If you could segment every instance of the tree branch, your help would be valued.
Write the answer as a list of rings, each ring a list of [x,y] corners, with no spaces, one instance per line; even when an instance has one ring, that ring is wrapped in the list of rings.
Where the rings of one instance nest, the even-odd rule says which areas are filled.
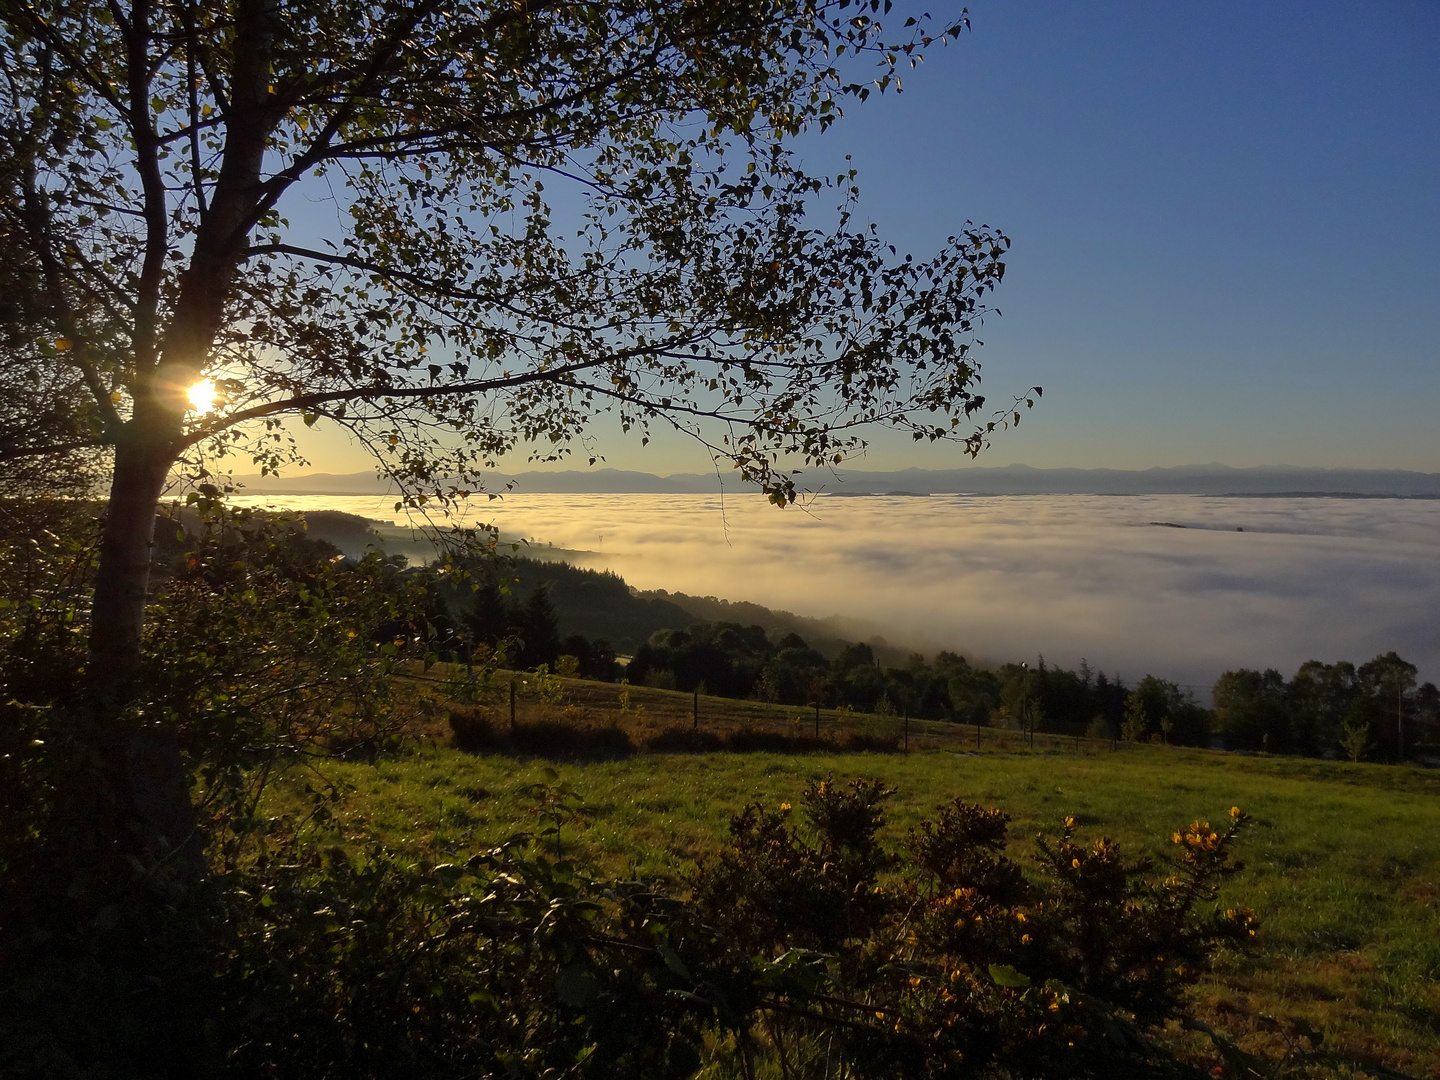
[[[130,99],[129,128],[134,145],[136,168],[141,180],[145,229],[144,254],[134,310],[133,344],[137,374],[148,373],[155,364],[158,334],[159,299],[168,247],[167,198],[158,155],[159,147],[149,108],[150,73],[149,54],[150,22],[149,0],[136,0],[128,28],[122,25]]]
[[[194,430],[173,445],[176,453],[238,424],[287,412],[314,411],[334,403],[391,399],[418,401],[454,396],[482,394],[536,383],[562,381],[577,372],[654,353],[680,343],[676,341],[635,347],[607,354],[590,360],[498,378],[424,387],[401,387],[379,386],[310,393],[259,405],[227,415]]]

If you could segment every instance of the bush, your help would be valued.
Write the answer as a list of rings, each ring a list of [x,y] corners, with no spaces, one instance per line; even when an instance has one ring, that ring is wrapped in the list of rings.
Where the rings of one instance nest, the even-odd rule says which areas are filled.
[[[502,740],[496,728],[491,711],[484,707],[468,707],[452,705],[449,711],[449,723],[452,733],[452,743],[458,749],[469,752],[477,752],[498,749],[502,744]]]
[[[780,732],[748,727],[741,727],[729,734],[726,740],[729,749],[740,752],[763,752],[790,753],[813,752],[833,749],[833,745],[826,740],[809,736],[791,735]]]
[[[892,790],[881,782],[811,783],[799,801],[802,830],[790,805],[747,807],[732,820],[730,845],[701,868],[688,901],[649,883],[593,879],[560,857],[559,825],[585,810],[551,771],[533,793],[550,828],[451,863],[413,864],[375,846],[356,854],[316,847],[297,831],[271,833],[246,864],[181,893],[134,892],[83,918],[61,898],[0,939],[0,1075],[108,1078],[196,1074],[305,1080],[332,1076],[662,1078],[733,1074],[886,1078],[1163,1076],[1179,1069],[1150,1036],[1163,1022],[1183,1016],[1182,991],[1205,972],[1218,948],[1250,940],[1255,920],[1247,909],[1206,910],[1220,877],[1236,868],[1229,850],[1245,819],[1237,810],[1223,831],[1198,821],[1174,834],[1171,866],[1125,861],[1113,842],[1081,842],[1069,821],[1059,837],[1041,840],[1030,874],[1006,854],[1006,815],[956,800],[892,850],[879,840]]]
[[[893,735],[888,736],[862,732],[847,734],[840,742],[840,748],[848,752],[863,753],[867,752],[882,753],[894,753],[900,749],[900,738]]]
[[[617,726],[574,726],[555,721],[540,721],[526,724],[519,724],[506,735],[506,742],[510,748],[522,754],[540,757],[594,759],[627,756],[635,752],[636,747],[627,734]]]
[[[1123,858],[1117,845],[1103,838],[1083,844],[1069,818],[1059,838],[1040,838],[1031,874],[1006,855],[1007,816],[957,800],[912,832],[907,850],[889,851],[877,840],[890,791],[878,782],[857,781],[843,789],[827,781],[809,785],[800,804],[805,830],[794,828],[792,805],[748,807],[731,820],[731,847],[702,867],[695,889],[699,909],[751,954],[786,959],[810,979],[766,1000],[768,1032],[783,1075],[796,1075],[807,1045],[819,1045],[866,1078],[1172,1076],[1186,1071],[1151,1037],[1165,1021],[1183,1018],[1182,992],[1208,969],[1218,949],[1251,941],[1257,921],[1248,909],[1211,907],[1219,879],[1239,868],[1229,850],[1247,819],[1236,808],[1224,830],[1199,820],[1172,835],[1176,854],[1165,868]]]
[[[712,732],[683,727],[671,727],[645,741],[645,749],[650,752],[661,753],[705,753],[723,750],[726,742],[719,736]]]
[[[496,725],[489,710],[482,707],[452,707],[449,714],[453,745],[458,749],[474,753],[505,752],[537,757],[571,759],[598,759],[628,756],[637,750],[627,734],[616,725],[593,726],[575,725],[549,720],[518,724],[503,731]]]

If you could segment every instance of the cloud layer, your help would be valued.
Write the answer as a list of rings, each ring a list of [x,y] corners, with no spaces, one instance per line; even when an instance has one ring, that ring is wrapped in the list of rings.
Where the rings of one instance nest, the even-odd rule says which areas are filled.
[[[983,659],[1045,658],[1068,667],[1081,660],[1131,680],[1150,671],[1192,686],[1203,696],[1220,671],[1238,666],[1277,667],[1288,674],[1306,659],[1361,661],[1392,648],[1420,666],[1422,678],[1440,678],[1440,501],[1069,496],[816,498],[808,507],[778,510],[751,496],[629,495],[514,495],[476,509],[507,532],[588,552],[586,564],[615,569],[633,585],[750,601],[814,616],[845,615],[876,624],[893,640],[926,649],[949,647]],[[391,499],[293,497],[286,504],[324,506],[390,519]]]

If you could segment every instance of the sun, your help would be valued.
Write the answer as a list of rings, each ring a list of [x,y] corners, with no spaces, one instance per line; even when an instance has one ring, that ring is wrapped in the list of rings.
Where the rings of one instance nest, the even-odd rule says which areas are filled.
[[[216,387],[212,380],[206,379],[188,388],[187,394],[192,412],[203,414],[212,411],[216,403]]]

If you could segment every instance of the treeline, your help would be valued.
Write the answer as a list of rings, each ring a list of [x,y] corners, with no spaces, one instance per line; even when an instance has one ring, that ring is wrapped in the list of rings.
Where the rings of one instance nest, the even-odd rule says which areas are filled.
[[[994,669],[976,667],[959,654],[943,650],[929,660],[917,652],[899,666],[883,666],[868,643],[849,643],[829,660],[793,632],[772,642],[762,628],[731,623],[699,623],[686,630],[659,631],[633,656],[627,674],[632,683],[736,697],[750,697],[782,704],[850,708],[856,711],[1000,726],[1026,727],[1049,733],[1141,738],[1153,735],[1193,746],[1209,742],[1208,710],[1202,708],[1178,685],[1149,675],[1132,689],[1119,679],[1083,665],[1075,672],[1048,665],[1042,657],[1034,667],[1013,662]],[[1126,730],[1127,708],[1132,718],[1141,710],[1146,718],[1143,728]]]
[[[1288,682],[1279,671],[1243,669],[1224,673],[1213,687],[1214,724],[1228,747],[1305,755],[1339,754],[1355,760],[1373,756],[1384,758],[1408,757],[1433,745],[1440,711],[1440,692],[1433,683],[1417,684],[1418,669],[1392,651],[1362,664],[1306,662]]]
[[[852,708],[856,711],[1028,729],[1049,733],[1317,756],[1407,758],[1432,746],[1440,713],[1440,693],[1432,682],[1417,686],[1417,668],[1392,651],[1363,664],[1306,662],[1288,682],[1277,670],[1225,672],[1213,687],[1213,708],[1203,708],[1186,689],[1173,682],[1148,674],[1132,687],[1083,663],[1075,671],[1049,665],[1041,657],[1035,666],[1012,663],[992,669],[978,668],[956,653],[941,651],[932,660],[915,653],[901,666],[881,666],[869,645],[852,642],[829,660],[792,632],[772,642],[762,628],[731,623],[700,623],[686,630],[658,631],[633,657],[627,673],[632,683],[797,705]]]

